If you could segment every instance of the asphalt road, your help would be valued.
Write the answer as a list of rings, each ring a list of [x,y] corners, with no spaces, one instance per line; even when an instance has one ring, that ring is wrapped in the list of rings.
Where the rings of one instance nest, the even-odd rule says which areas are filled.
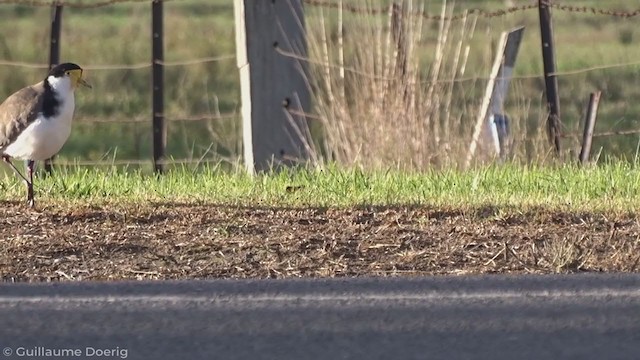
[[[109,359],[490,359],[640,359],[640,275],[621,275],[437,277],[416,279],[374,279],[205,281],[125,283],[5,284],[0,287],[0,359],[71,359],[84,358]]]

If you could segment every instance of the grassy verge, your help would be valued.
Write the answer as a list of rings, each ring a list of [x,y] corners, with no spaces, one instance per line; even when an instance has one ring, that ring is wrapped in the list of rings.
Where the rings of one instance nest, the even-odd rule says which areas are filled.
[[[104,280],[369,276],[400,276],[496,273],[633,272],[640,270],[640,223],[637,218],[640,172],[628,163],[612,163],[602,166],[583,168],[572,166],[544,167],[498,166],[462,172],[452,170],[424,172],[344,170],[334,166],[322,170],[302,169],[253,177],[212,166],[199,169],[178,168],[158,177],[139,171],[83,169],[79,167],[59,168],[53,176],[37,180],[38,210],[32,211],[20,203],[26,194],[22,185],[13,176],[0,177],[0,281]]]
[[[40,204],[55,202],[78,202],[95,204],[114,203],[128,204],[150,202],[214,203],[224,205],[326,207],[345,207],[375,205],[420,205],[469,207],[494,206],[519,209],[538,207],[563,210],[634,211],[640,208],[640,173],[632,164],[621,162],[600,166],[583,168],[567,165],[555,167],[526,167],[511,165],[480,168],[464,172],[455,170],[419,172],[396,170],[364,171],[357,169],[341,169],[331,166],[321,170],[301,169],[263,175],[252,178],[241,172],[224,171],[217,166],[207,166],[196,171],[186,168],[174,168],[160,178],[137,171],[88,169],[77,167],[61,168],[52,176],[36,180],[36,191]],[[13,176],[9,174],[0,179],[0,200],[21,200],[25,195],[25,187]]]

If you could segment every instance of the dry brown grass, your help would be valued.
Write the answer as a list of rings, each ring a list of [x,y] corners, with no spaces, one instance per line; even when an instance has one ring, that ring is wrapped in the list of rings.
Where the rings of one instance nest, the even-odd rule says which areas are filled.
[[[468,58],[476,29],[477,17],[470,15],[455,23],[447,20],[437,22],[406,14],[420,10],[418,2],[405,1],[403,6],[389,7],[388,13],[383,15],[326,13],[321,10],[309,16],[310,82],[312,86],[315,107],[324,137],[317,152],[326,159],[350,166],[355,165],[371,168],[382,168],[392,166],[419,169],[451,167],[460,167],[467,153],[486,80],[473,80],[483,74],[466,74]],[[548,151],[548,142],[544,135],[543,119],[531,130],[520,120],[529,117],[532,101],[522,98],[517,113],[512,113],[512,157],[525,162],[545,159]],[[489,45],[485,50],[487,54],[486,77],[489,73],[493,49]],[[423,34],[434,31],[438,34],[434,43]],[[443,6],[441,15],[451,14],[453,7]]]
[[[538,209],[528,213],[507,212],[493,208],[462,208],[440,209],[425,207],[331,208],[257,208],[175,204],[169,203],[145,205],[138,208],[86,206],[82,207],[52,206],[41,212],[29,211],[21,205],[3,202],[0,211],[0,278],[7,281],[239,278],[263,278],[426,275],[443,274],[598,272],[637,272],[640,268],[640,225],[635,216],[625,215],[609,218],[601,214],[574,214]]]

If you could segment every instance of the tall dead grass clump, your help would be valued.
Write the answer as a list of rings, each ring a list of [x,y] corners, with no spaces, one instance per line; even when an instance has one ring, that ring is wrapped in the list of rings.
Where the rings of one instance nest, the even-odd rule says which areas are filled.
[[[394,166],[415,169],[461,165],[471,136],[471,126],[463,121],[463,117],[473,117],[476,111],[455,95],[466,90],[455,80],[464,75],[470,48],[468,44],[474,34],[476,17],[466,16],[454,26],[447,16],[452,13],[453,8],[444,3],[441,9],[441,20],[428,22],[419,14],[425,10],[411,0],[406,0],[399,4],[391,4],[384,13],[375,12],[380,8],[378,2],[363,1],[362,12],[347,12],[318,9],[318,13],[308,19],[309,71],[315,110],[322,134],[319,149],[324,159],[345,165],[375,168]],[[437,36],[424,36],[436,32]]]

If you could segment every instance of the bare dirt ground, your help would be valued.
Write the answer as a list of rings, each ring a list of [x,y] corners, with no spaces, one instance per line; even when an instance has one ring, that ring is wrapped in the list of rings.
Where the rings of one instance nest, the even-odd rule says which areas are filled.
[[[6,281],[232,278],[321,277],[348,276],[409,276],[433,274],[578,272],[583,271],[634,272],[640,269],[640,224],[634,215],[616,215],[613,219],[601,214],[552,212],[541,209],[525,212],[490,208],[461,210],[421,207],[357,208],[349,209],[317,208],[255,208],[184,204],[151,204],[137,207],[46,205],[38,210],[31,210],[22,204],[0,201],[0,279]]]

